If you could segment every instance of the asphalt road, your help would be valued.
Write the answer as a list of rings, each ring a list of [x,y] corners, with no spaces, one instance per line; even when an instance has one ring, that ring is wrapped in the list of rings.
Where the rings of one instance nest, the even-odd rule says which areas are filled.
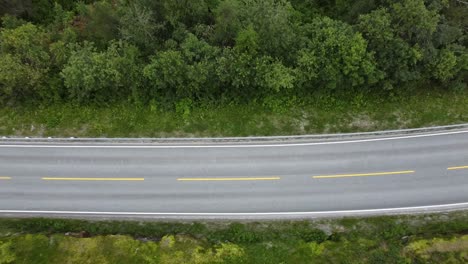
[[[440,209],[447,205],[454,206],[468,206],[468,131],[451,132],[383,138],[304,143],[237,144],[193,145],[89,145],[32,145],[0,143],[0,214],[73,214],[145,216],[197,216],[201,217],[232,216],[242,217],[253,216],[342,214],[375,213],[397,210],[417,210]]]

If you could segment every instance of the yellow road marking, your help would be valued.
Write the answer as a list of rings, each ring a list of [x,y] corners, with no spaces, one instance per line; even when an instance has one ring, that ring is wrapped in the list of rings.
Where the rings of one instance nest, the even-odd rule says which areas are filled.
[[[1,175],[0,180],[10,180],[11,178],[12,177],[2,176]]]
[[[144,181],[144,178],[79,178],[55,177],[43,177],[42,180],[47,180],[66,181]]]
[[[279,177],[233,177],[231,178],[179,178],[176,180],[181,181],[252,181],[271,180],[278,180],[281,178]]]
[[[384,172],[367,173],[353,174],[346,174],[328,175],[314,176],[312,177],[318,179],[323,178],[333,178],[350,177],[354,177],[373,176],[394,175],[401,174],[410,174],[416,172],[412,170],[407,170],[409,171],[404,171]]]
[[[450,167],[446,169],[448,170],[455,170],[464,169],[468,169],[468,166],[460,166],[456,167]]]

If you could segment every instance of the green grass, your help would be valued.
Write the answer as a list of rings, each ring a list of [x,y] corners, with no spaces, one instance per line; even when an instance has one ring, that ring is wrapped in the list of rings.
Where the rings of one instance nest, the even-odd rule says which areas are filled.
[[[222,222],[202,222],[196,223],[180,222],[94,221],[55,219],[0,219],[0,263],[207,263],[387,263],[466,263],[468,251],[468,212],[456,212],[458,213],[403,216],[391,216],[364,218],[349,218],[330,220],[298,221],[273,221],[234,223]]]
[[[468,91],[455,92],[450,90],[430,89],[424,90],[420,89],[396,95],[359,94],[335,96],[316,95],[308,99],[286,98],[271,98],[264,101],[244,104],[226,104],[222,105],[204,104],[193,105],[189,104],[182,104],[175,110],[158,106],[137,106],[127,103],[114,104],[106,107],[88,106],[79,106],[68,104],[42,105],[38,107],[26,106],[14,108],[8,107],[0,108],[0,135],[22,136],[89,137],[181,137],[282,135],[346,132],[369,131],[443,125],[468,122]]]

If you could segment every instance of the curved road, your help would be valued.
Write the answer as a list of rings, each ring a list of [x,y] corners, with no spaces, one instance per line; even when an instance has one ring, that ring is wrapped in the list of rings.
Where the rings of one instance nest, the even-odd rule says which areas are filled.
[[[458,130],[431,134],[422,134],[384,138],[361,138],[341,141],[232,144],[197,145],[55,144],[37,144],[0,142],[0,213],[4,215],[43,215],[52,214],[65,215],[153,217],[228,218],[308,216],[388,213],[393,212],[437,210],[468,207],[468,130]]]

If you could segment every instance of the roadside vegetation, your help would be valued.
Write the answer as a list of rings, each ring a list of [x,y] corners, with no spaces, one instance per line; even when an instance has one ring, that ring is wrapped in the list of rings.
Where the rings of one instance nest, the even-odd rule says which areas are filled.
[[[436,91],[426,92],[420,91],[385,99],[379,96],[363,95],[350,101],[345,97],[335,97],[312,99],[306,102],[295,100],[270,108],[255,102],[240,105],[234,104],[223,105],[203,104],[186,109],[182,112],[135,105],[130,103],[117,103],[103,108],[95,105],[83,105],[65,104],[45,106],[24,106],[20,108],[0,108],[0,135],[20,136],[63,137],[191,137],[226,136],[281,135],[367,131],[445,125],[468,122],[468,91],[458,92],[440,90]]]
[[[466,263],[468,259],[468,212],[407,216],[393,216],[362,218],[346,218],[333,220],[256,222],[230,223],[219,221],[200,223],[169,222],[95,221],[57,219],[0,219],[0,263],[170,263],[357,263]]]
[[[467,51],[468,5],[462,0],[368,0],[346,1],[266,0],[196,0],[184,1],[162,0],[110,1],[18,0],[0,2],[0,134],[22,136],[229,136],[296,134],[330,132],[364,131],[466,122],[468,55]]]

